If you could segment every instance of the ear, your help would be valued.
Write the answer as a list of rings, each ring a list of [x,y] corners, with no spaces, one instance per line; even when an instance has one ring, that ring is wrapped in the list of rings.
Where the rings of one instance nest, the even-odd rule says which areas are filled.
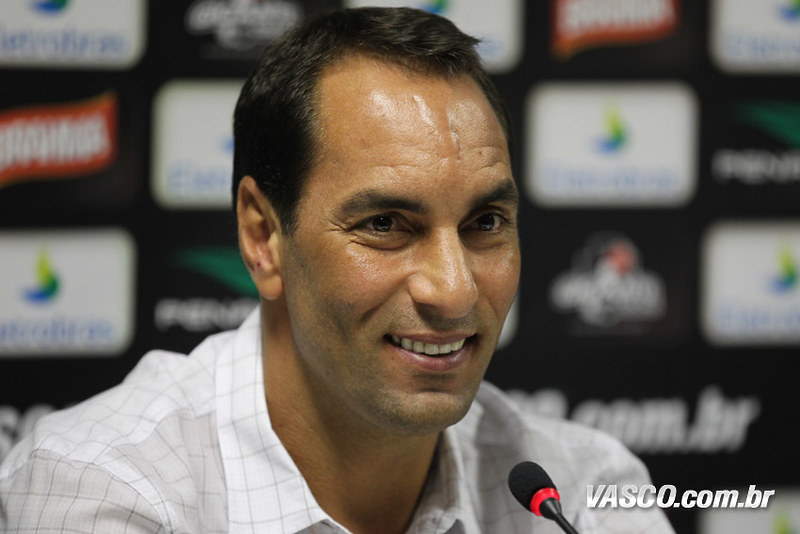
[[[238,188],[236,210],[237,214],[240,251],[244,262],[262,298],[273,301],[282,295],[283,287],[279,249],[282,238],[278,217],[271,203],[260,189],[252,177],[244,176]]]

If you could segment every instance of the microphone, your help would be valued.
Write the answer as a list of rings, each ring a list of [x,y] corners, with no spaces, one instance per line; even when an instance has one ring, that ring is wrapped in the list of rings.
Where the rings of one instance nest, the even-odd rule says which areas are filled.
[[[566,534],[579,534],[563,516],[558,493],[553,482],[541,466],[533,462],[526,461],[518,464],[510,471],[508,478],[508,485],[512,494],[523,507],[536,515],[555,521]]]

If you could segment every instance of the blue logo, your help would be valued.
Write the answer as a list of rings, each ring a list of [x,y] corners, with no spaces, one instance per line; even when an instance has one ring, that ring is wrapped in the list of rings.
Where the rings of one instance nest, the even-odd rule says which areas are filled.
[[[430,0],[432,1],[425,2],[420,5],[419,8],[425,11],[435,14],[442,14],[447,8],[448,0]]]
[[[791,0],[788,4],[780,7],[779,12],[780,16],[785,20],[790,21],[796,21],[800,20],[800,0]]]
[[[38,0],[34,2],[34,8],[38,11],[44,13],[58,13],[64,10],[68,4],[70,0]]]

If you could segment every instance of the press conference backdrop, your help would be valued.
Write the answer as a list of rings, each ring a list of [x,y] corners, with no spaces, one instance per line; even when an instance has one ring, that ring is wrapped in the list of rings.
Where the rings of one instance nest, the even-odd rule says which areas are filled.
[[[488,378],[515,396],[526,411],[583,422],[618,436],[648,464],[656,486],[671,484],[678,489],[775,489],[767,510],[667,509],[678,533],[787,533],[800,531],[800,463],[797,459],[798,353],[800,339],[800,4],[795,0],[497,0],[413,0],[406,4],[442,14],[483,40],[480,50],[513,115],[513,161],[521,193],[520,229],[524,263],[521,286]],[[261,48],[291,25],[339,2],[275,0],[6,0],[0,3],[0,457],[45,413],[74,403],[118,383],[146,351],[156,347],[186,352],[210,333],[235,327],[256,304],[256,294],[238,257],[229,197],[232,151],[231,114],[239,86]]]

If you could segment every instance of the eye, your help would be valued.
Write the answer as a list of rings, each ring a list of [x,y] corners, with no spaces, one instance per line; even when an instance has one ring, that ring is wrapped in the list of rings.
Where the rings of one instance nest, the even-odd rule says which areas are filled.
[[[371,230],[377,232],[382,233],[389,232],[393,228],[394,224],[394,220],[392,216],[386,215],[379,215],[374,217],[373,217],[366,222],[366,227]]]
[[[485,231],[491,231],[497,228],[502,222],[500,216],[496,214],[492,213],[486,213],[481,215],[475,220],[475,224],[478,230]]]
[[[390,212],[378,215],[371,215],[355,225],[351,229],[351,234],[358,243],[371,248],[383,250],[392,250],[400,248],[407,244],[412,238],[414,231],[408,220],[399,214]]]

